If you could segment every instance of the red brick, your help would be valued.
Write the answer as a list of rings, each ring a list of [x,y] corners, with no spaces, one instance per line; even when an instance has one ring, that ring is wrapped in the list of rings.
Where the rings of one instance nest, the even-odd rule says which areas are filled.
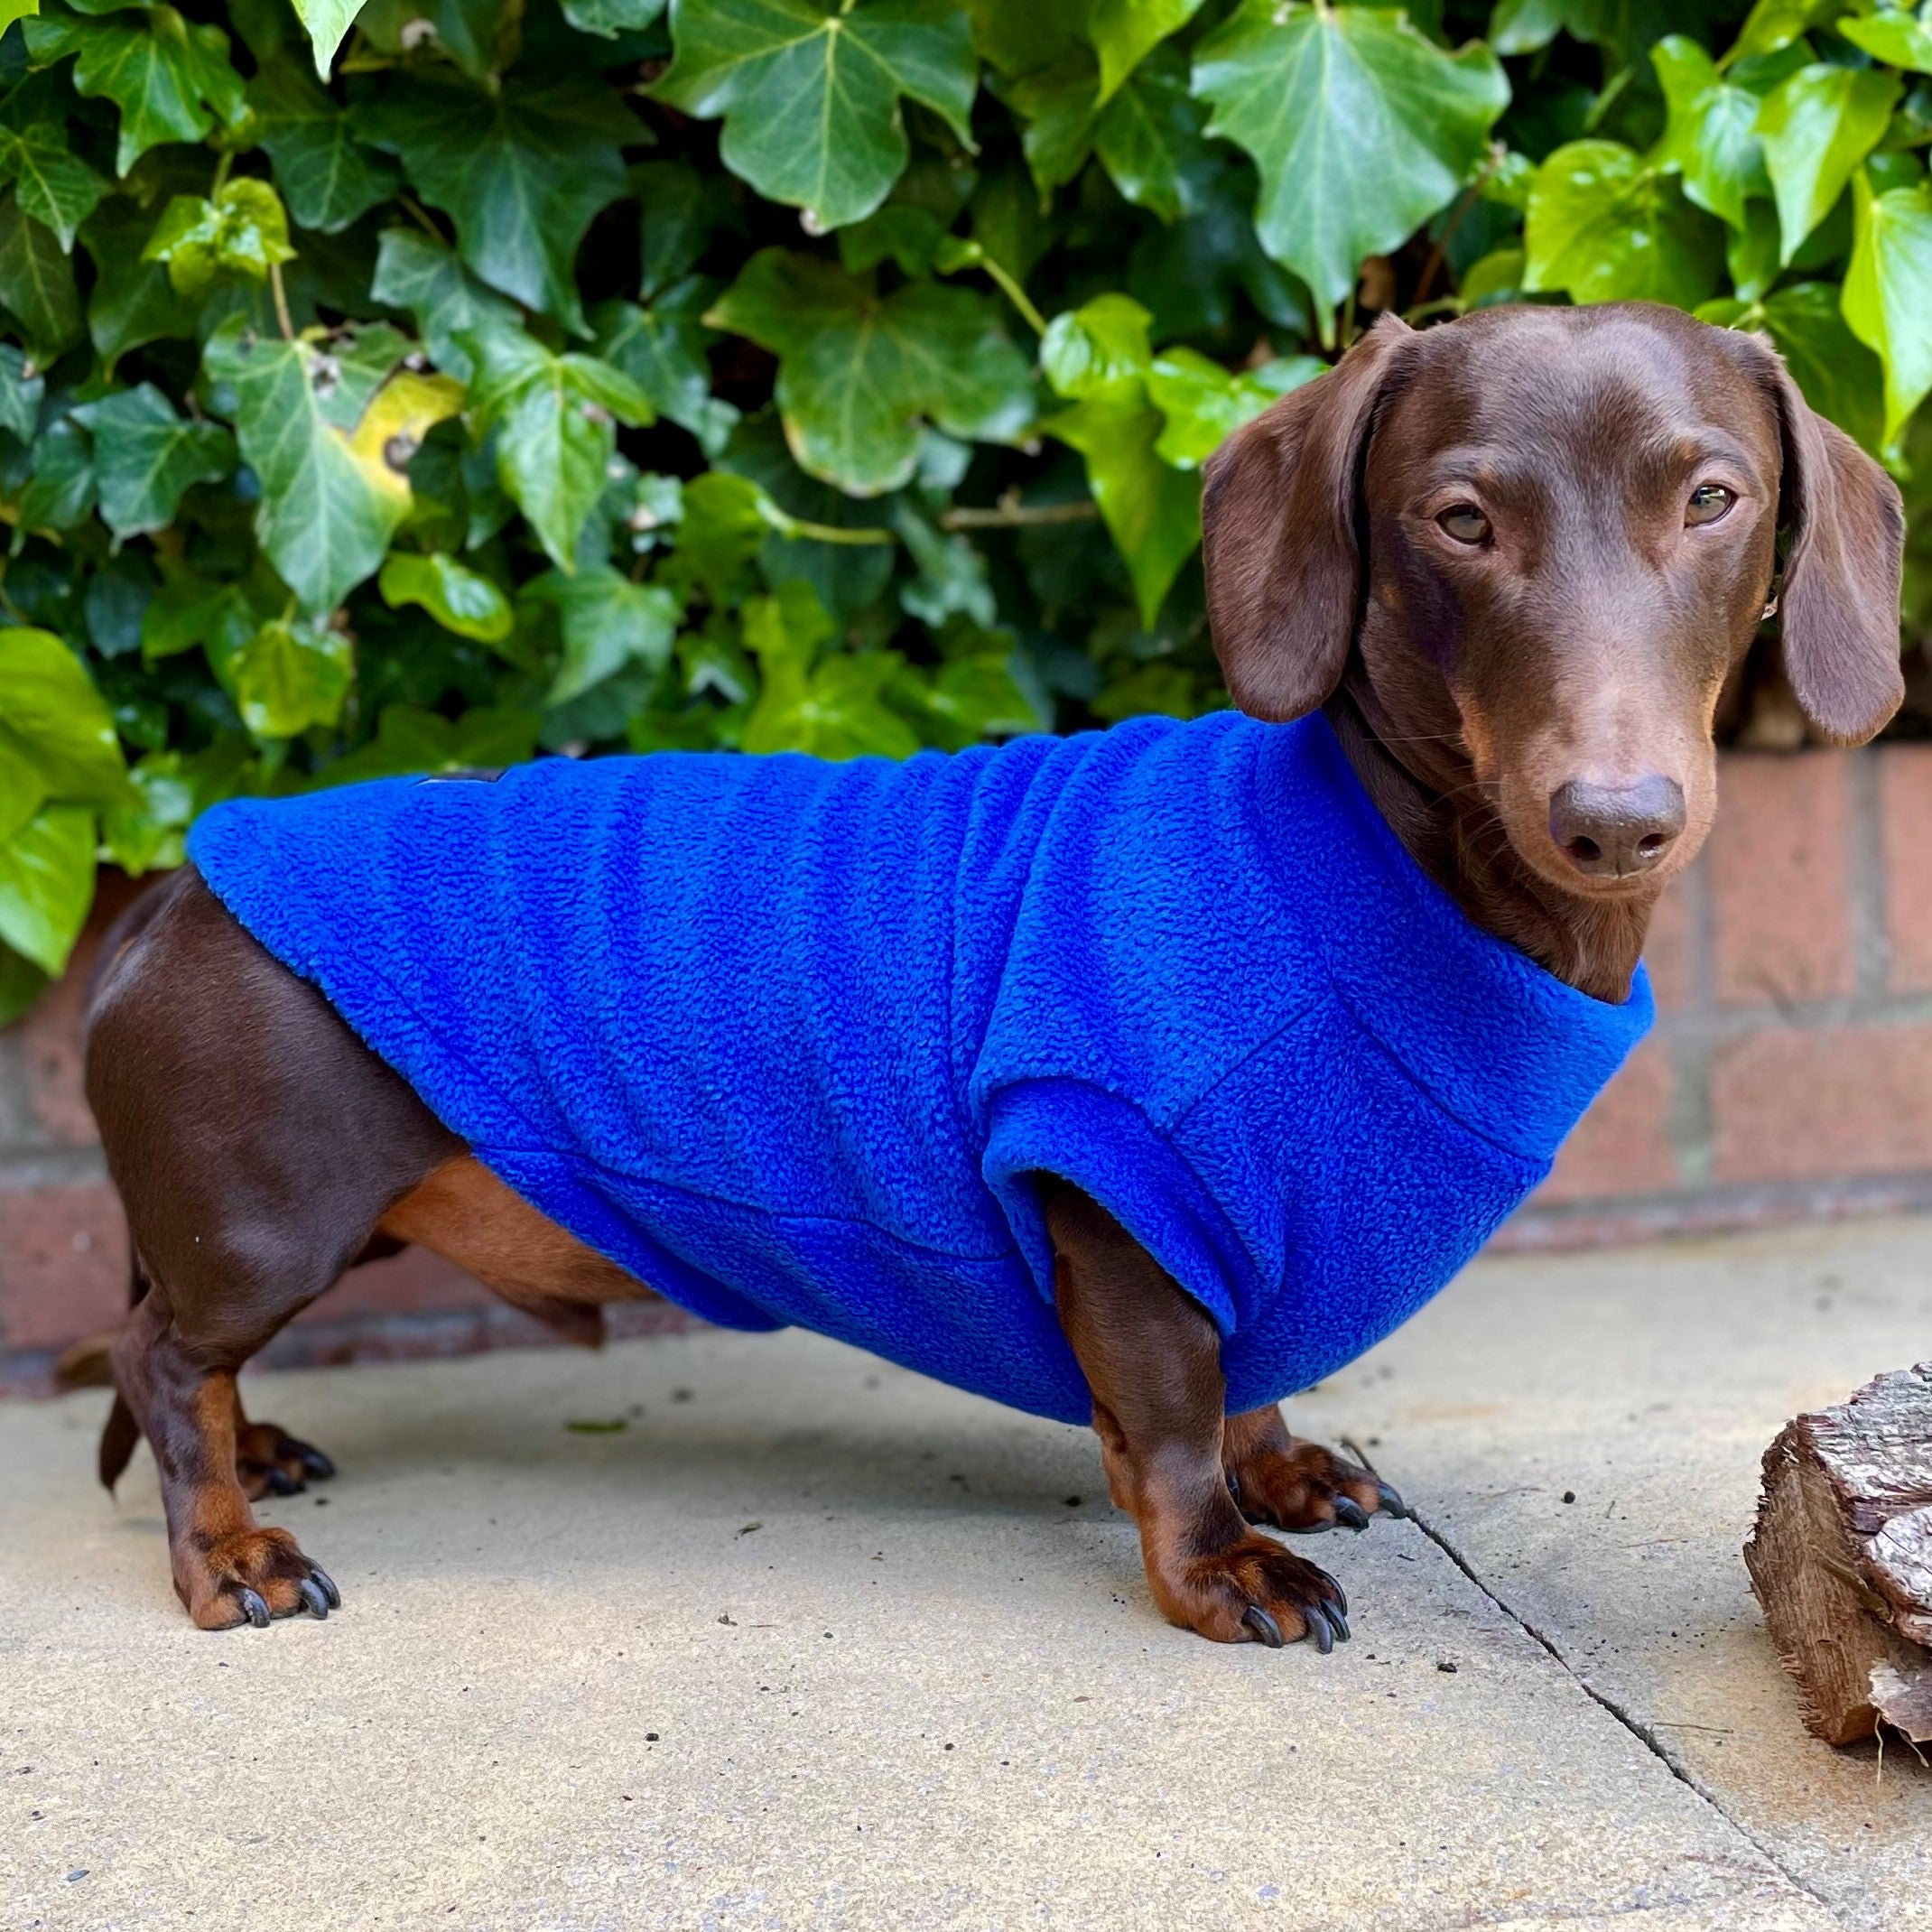
[[[1695,906],[1695,878],[1688,875],[1666,888],[1653,914],[1643,954],[1658,1008],[1667,1011],[1685,1010],[1694,1003],[1696,983],[1696,947]]]
[[[1890,990],[1904,993],[1932,991],[1932,745],[1897,745],[1885,747],[1879,757],[1881,841]]]
[[[1669,1131],[1673,1091],[1672,1071],[1665,1044],[1654,1037],[1645,1042],[1599,1098],[1563,1147],[1551,1176],[1533,1198],[1542,1203],[1615,1197],[1671,1190],[1679,1184],[1678,1166]]]
[[[1932,1025],[1889,1026],[1850,1026],[1808,1031],[1770,1026],[1724,1045],[1714,1060],[1712,1084],[1716,1178],[1722,1182],[1781,1181],[1845,1177],[1932,1168]]]
[[[86,930],[61,980],[49,989],[21,1024],[30,1106],[44,1143],[66,1147],[89,1146],[98,1138],[84,1094],[82,1033],[88,979],[106,929],[144,885],[113,870],[102,872]]]
[[[412,1248],[398,1255],[350,1270],[336,1286],[312,1305],[296,1320],[334,1324],[352,1317],[413,1314],[493,1306],[497,1297],[452,1264],[423,1249]]]
[[[103,1183],[0,1191],[0,1348],[26,1349],[58,1347],[84,1334],[116,1325],[125,1309],[128,1280],[125,1221],[111,1185]]]
[[[1729,1006],[1779,1004],[1850,993],[1855,983],[1848,870],[1850,812],[1849,755],[1827,750],[1801,753],[1729,754],[1720,762],[1719,808],[1707,854],[1714,913],[1714,978],[1719,1000]]]

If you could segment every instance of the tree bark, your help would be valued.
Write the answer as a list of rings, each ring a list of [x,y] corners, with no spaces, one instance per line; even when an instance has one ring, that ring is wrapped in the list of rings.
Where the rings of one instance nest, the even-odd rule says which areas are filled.
[[[1798,1417],[1788,1425],[1765,1454],[1763,1497],[1745,1558],[1773,1640],[1801,1692],[1807,1725],[1828,1742],[1844,1745],[1872,1735],[1882,1723],[1918,1742],[1932,1742],[1932,1362],[1879,1377],[1844,1405]]]

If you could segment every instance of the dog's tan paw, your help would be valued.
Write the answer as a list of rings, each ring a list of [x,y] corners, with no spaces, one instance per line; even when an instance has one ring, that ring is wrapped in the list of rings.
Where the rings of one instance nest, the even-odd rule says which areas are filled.
[[[252,1501],[269,1495],[292,1495],[302,1491],[308,1481],[326,1481],[336,1473],[332,1460],[319,1448],[288,1435],[271,1422],[244,1425],[237,1429],[236,1475],[243,1492]]]
[[[1249,1533],[1219,1551],[1174,1563],[1163,1575],[1153,1578],[1157,1601],[1167,1618],[1220,1643],[1258,1642],[1271,1649],[1309,1639],[1324,1655],[1350,1638],[1347,1598],[1341,1586],[1329,1574],[1263,1536]]]
[[[1300,1533],[1320,1532],[1340,1525],[1360,1531],[1379,1512],[1401,1518],[1409,1512],[1398,1493],[1371,1472],[1320,1444],[1292,1439],[1285,1449],[1267,1445],[1253,1451],[1224,1470],[1230,1491],[1247,1519]]]
[[[198,1626],[217,1630],[249,1624],[265,1628],[273,1618],[290,1615],[305,1609],[320,1620],[340,1604],[340,1594],[326,1573],[308,1559],[291,1533],[278,1528],[252,1528],[190,1539],[190,1552],[177,1564],[176,1587]]]

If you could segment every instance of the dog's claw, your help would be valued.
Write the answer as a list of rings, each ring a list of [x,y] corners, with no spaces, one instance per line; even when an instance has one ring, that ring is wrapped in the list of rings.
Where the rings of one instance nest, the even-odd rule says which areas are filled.
[[[1337,1581],[1326,1572],[1317,1569],[1316,1573],[1333,1593],[1333,1601],[1330,1607],[1338,1608],[1344,1620],[1350,1608],[1346,1593]]]
[[[326,1621],[330,1607],[327,1596],[312,1576],[304,1578],[298,1584],[298,1593],[311,1614],[319,1621]]]
[[[1333,1506],[1336,1520],[1348,1528],[1360,1532],[1368,1528],[1370,1518],[1353,1500],[1345,1496],[1337,1495],[1333,1500]]]
[[[1401,1496],[1389,1482],[1378,1479],[1379,1508],[1382,1511],[1398,1519],[1407,1519],[1412,1513]]]
[[[283,1497],[292,1496],[302,1492],[303,1486],[301,1482],[288,1476],[278,1468],[272,1468],[267,1472],[265,1478],[266,1486],[271,1493]]]
[[[1244,1613],[1241,1621],[1244,1627],[1251,1632],[1259,1642],[1269,1649],[1284,1648],[1284,1639],[1278,1626],[1271,1615],[1258,1606],[1250,1606]]]
[[[312,1582],[319,1586],[330,1608],[339,1608],[341,1602],[340,1592],[326,1572],[311,1565],[310,1575]]]
[[[311,1446],[303,1448],[300,1458],[303,1469],[310,1477],[320,1481],[330,1480],[337,1474],[336,1466],[326,1454]]]
[[[257,1629],[267,1628],[271,1621],[268,1607],[264,1598],[253,1589],[245,1586],[238,1593],[238,1603],[249,1623]]]
[[[1307,1637],[1313,1638],[1321,1655],[1326,1656],[1333,1652],[1335,1639],[1333,1628],[1330,1621],[1329,1606],[1318,1601],[1306,1608],[1304,1613]]]

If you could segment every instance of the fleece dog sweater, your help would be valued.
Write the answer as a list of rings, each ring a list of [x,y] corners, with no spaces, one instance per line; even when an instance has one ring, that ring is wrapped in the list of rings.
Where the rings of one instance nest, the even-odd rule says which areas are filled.
[[[199,822],[189,852],[215,893],[271,953],[311,982],[497,1176],[582,1240],[701,1317],[746,1329],[799,1324],[1022,1409],[1074,1423],[1089,1418],[1090,1392],[1054,1314],[1052,1254],[1034,1175],[1059,1175],[1102,1203],[1209,1314],[1221,1332],[1231,1413],[1277,1401],[1355,1358],[1433,1296],[1546,1173],[1561,1140],[1649,1026],[1652,1005],[1643,975],[1621,1006],[1593,1001],[1472,924],[1398,846],[1319,717],[1282,728],[1223,712],[1192,723],[1142,718],[1105,732],[890,761],[692,754],[537,762],[490,780],[393,780],[215,809]]]

